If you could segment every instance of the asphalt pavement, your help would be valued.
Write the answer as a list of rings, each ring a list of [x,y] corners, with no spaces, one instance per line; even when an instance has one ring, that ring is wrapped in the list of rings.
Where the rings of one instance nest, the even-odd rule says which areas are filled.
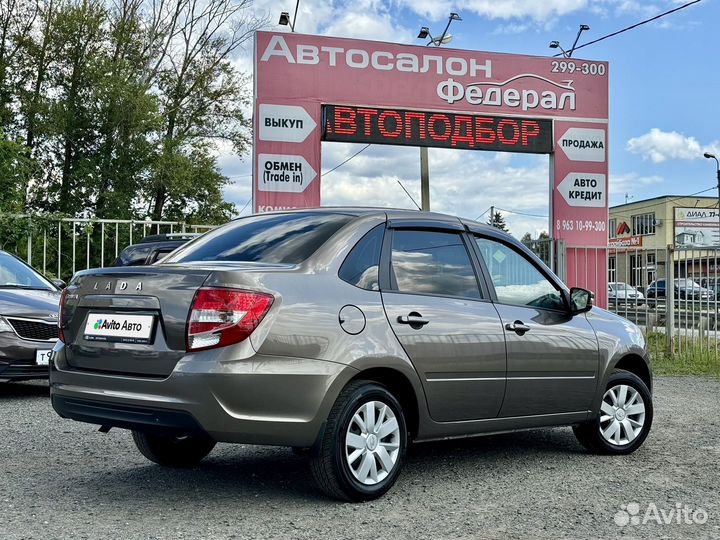
[[[379,501],[361,504],[340,503],[323,496],[314,486],[306,461],[288,449],[220,444],[196,470],[169,470],[147,462],[136,450],[128,432],[116,429],[105,435],[92,426],[61,419],[50,408],[47,383],[0,384],[0,540],[39,539],[169,539],[316,538],[361,539],[534,538],[720,538],[720,421],[718,417],[720,381],[696,378],[657,378],[655,388],[656,415],[652,431],[643,448],[628,457],[591,456],[576,442],[569,428],[541,430],[411,446],[405,470],[393,490]]]

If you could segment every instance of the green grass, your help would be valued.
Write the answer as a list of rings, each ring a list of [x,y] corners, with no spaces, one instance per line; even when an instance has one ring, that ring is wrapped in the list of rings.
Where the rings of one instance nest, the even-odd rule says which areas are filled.
[[[720,343],[715,347],[714,342],[695,338],[687,338],[680,336],[675,338],[675,350],[672,354],[667,350],[666,335],[656,332],[647,334],[648,348],[651,352],[653,372],[657,375],[674,375],[685,376],[694,375],[711,376],[720,379]]]

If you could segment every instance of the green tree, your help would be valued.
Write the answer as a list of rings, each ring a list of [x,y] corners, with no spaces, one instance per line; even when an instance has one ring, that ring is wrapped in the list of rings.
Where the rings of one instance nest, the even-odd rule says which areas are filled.
[[[36,2],[24,0],[0,0],[0,128],[7,131],[11,129],[16,120],[13,108],[17,101],[17,92],[23,72],[20,68],[23,42],[35,23],[39,7]]]
[[[27,156],[25,147],[14,141],[5,138],[4,132],[0,128],[0,212],[13,213],[22,213],[24,208],[25,189],[32,170],[32,162]]]
[[[176,45],[165,52],[148,75],[148,81],[156,81],[161,112],[164,123],[159,146],[160,159],[148,183],[148,196],[151,200],[150,214],[153,219],[160,219],[166,207],[176,207],[184,198],[186,203],[205,204],[193,198],[196,189],[183,189],[183,178],[173,173],[177,158],[182,156],[192,160],[196,164],[206,164],[211,167],[198,174],[195,180],[204,184],[200,191],[217,199],[224,181],[214,172],[216,168],[208,142],[220,140],[231,142],[238,153],[242,153],[248,145],[249,121],[242,113],[242,108],[250,100],[246,81],[236,71],[231,62],[231,57],[251,36],[253,31],[263,22],[247,15],[247,10],[252,3],[248,0],[207,0],[203,10],[199,10],[195,2],[180,2],[168,17],[172,22],[172,28],[179,28],[182,39],[173,40],[171,35],[165,38]]]
[[[491,216],[487,224],[494,227],[506,232],[509,232],[509,230],[502,214],[498,211],[495,211]]]
[[[264,20],[255,19],[250,10],[253,0],[0,0],[0,129],[4,130],[3,141],[24,141],[25,169],[26,180],[21,191],[24,209],[67,214],[142,219],[146,217],[220,221],[228,218],[235,209],[221,197],[226,180],[217,167],[218,142],[229,143],[240,154],[249,147],[249,121],[241,112],[250,100],[247,79],[231,61]]]
[[[109,13],[108,52],[102,60],[102,72],[106,75],[98,93],[100,146],[97,157],[100,176],[95,195],[94,214],[99,217],[131,218],[136,216],[143,178],[147,178],[155,155],[155,143],[156,133],[162,126],[156,97],[150,93],[142,73],[148,60],[145,42],[149,37],[141,11],[143,0],[124,0],[115,4]]]

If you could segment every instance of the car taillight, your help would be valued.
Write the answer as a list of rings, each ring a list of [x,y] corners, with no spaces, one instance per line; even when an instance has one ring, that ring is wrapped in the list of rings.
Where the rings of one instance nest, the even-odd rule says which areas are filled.
[[[224,346],[240,342],[247,338],[258,326],[272,305],[274,298],[271,294],[225,288],[202,288],[196,293],[189,316],[187,333],[186,346],[187,351],[194,351]]]
[[[60,341],[65,342],[64,329],[63,330],[64,313],[64,309],[66,301],[67,293],[67,289],[62,289],[59,305],[58,324],[58,336]]]

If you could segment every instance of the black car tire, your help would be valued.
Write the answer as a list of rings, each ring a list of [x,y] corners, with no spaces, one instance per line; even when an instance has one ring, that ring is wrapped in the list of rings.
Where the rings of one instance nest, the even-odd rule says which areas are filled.
[[[398,478],[405,459],[408,437],[405,417],[400,403],[386,387],[375,382],[360,380],[348,384],[341,392],[333,406],[328,417],[323,434],[311,451],[310,461],[312,474],[319,488],[331,497],[347,501],[366,501],[378,498],[388,491]],[[354,476],[346,454],[346,436],[349,432],[353,418],[360,407],[369,402],[376,402],[388,407],[397,422],[397,439],[398,449],[394,465],[383,479],[372,485],[363,484]]]
[[[573,427],[574,434],[580,443],[591,452],[599,454],[620,455],[630,454],[641,446],[649,434],[653,419],[653,407],[652,396],[646,384],[636,375],[630,372],[622,370],[615,370],[609,379],[603,395],[610,389],[619,385],[625,385],[638,392],[645,407],[642,429],[630,443],[618,445],[609,443],[601,434],[601,417],[603,413],[599,408],[595,418]]]
[[[132,433],[134,442],[139,451],[149,460],[163,466],[182,468],[194,467],[213,450],[216,442],[204,434],[186,434],[180,435],[151,433],[134,431]]]

